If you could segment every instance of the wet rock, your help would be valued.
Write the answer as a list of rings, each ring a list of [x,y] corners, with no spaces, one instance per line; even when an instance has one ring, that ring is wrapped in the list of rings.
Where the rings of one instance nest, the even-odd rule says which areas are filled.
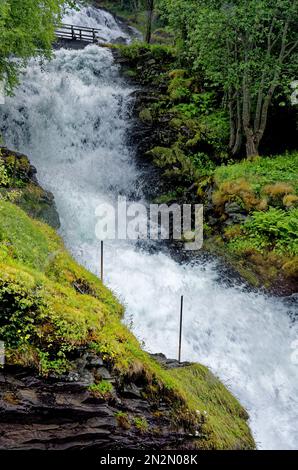
[[[98,369],[98,373],[102,379],[108,380],[112,379],[112,377],[110,373],[107,368],[103,367],[99,367]]]
[[[164,367],[167,369],[171,369],[181,367],[185,367],[190,365],[193,363],[187,362],[179,362],[178,360],[174,359],[168,359],[164,354],[160,353],[155,353],[157,354],[151,354],[151,357],[155,359],[158,362]]]
[[[142,398],[141,391],[141,389],[134,384],[130,384],[130,385],[124,387],[122,391],[122,396],[126,398],[135,398],[137,399]]]
[[[133,382],[115,388],[108,398],[93,396],[84,383],[78,381],[85,375],[90,377],[90,364],[96,365],[95,371],[112,377],[107,368],[97,366],[102,360],[92,355],[82,354],[82,357],[74,361],[79,371],[64,377],[43,379],[30,370],[10,367],[0,371],[0,450],[84,450],[149,449],[153,450],[193,448],[193,440],[186,431],[180,429],[174,430],[168,417],[170,412],[167,404],[161,402],[158,409],[145,399],[141,388]],[[137,416],[147,421],[148,428],[147,432],[141,432],[133,423]],[[128,426],[124,429],[117,418],[119,411],[127,417]],[[156,355],[165,365],[169,361],[162,355]],[[177,361],[170,361],[169,366],[177,365]],[[158,418],[156,411],[160,411]],[[73,382],[69,381],[72,376]]]
[[[87,354],[86,357],[86,367],[89,368],[98,368],[104,364],[102,358],[98,356],[90,354]]]
[[[235,202],[227,202],[225,205],[225,213],[229,215],[243,213],[243,208],[242,208]]]

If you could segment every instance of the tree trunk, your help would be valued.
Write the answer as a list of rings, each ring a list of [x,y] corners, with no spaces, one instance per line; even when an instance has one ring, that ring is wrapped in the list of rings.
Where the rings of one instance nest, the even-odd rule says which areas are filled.
[[[246,136],[246,152],[247,158],[254,157],[259,155],[259,145],[256,140],[256,137],[252,129],[251,128],[247,128],[245,132]]]
[[[234,145],[232,149],[232,155],[234,156],[238,154],[240,152],[242,144],[243,132],[242,128],[241,111],[241,101],[240,97],[239,92],[237,92],[236,105],[237,112],[236,115],[236,133]]]
[[[146,35],[145,40],[149,45],[151,41],[152,29],[152,24],[154,8],[154,0],[147,0],[147,20]]]

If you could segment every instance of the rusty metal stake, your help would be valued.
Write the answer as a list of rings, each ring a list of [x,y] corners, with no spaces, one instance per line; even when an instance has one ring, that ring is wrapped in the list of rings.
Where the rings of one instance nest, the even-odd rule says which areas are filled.
[[[179,363],[181,363],[181,351],[182,335],[182,331],[183,313],[183,301],[184,299],[182,294],[181,298],[180,315],[180,321],[179,338],[179,342],[178,359]]]
[[[104,246],[103,241],[101,241],[101,280],[103,283],[103,277],[104,261],[104,250],[103,252]]]

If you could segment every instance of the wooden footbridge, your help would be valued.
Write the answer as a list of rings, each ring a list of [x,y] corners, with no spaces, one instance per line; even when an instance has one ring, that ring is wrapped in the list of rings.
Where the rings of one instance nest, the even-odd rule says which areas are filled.
[[[75,41],[75,40],[90,43],[97,43],[100,41],[104,41],[104,39],[100,37],[100,30],[95,28],[91,28],[82,26],[78,26],[67,24],[61,24],[56,30],[56,34],[57,38]]]

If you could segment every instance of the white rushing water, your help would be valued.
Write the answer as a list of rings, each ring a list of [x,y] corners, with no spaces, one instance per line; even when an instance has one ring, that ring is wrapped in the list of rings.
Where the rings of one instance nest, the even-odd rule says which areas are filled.
[[[117,41],[121,40],[121,42],[130,42],[130,35],[122,30],[113,16],[113,15],[106,11],[96,9],[91,6],[82,6],[80,11],[69,9],[66,13],[63,20],[64,23],[79,26],[83,26],[85,27],[99,29],[100,33],[99,34],[104,41],[109,42]],[[131,30],[135,32],[136,35],[140,36],[132,27]]]
[[[106,281],[124,302],[127,308],[127,322],[132,321],[132,327],[137,336],[145,342],[146,349],[173,357],[177,355],[177,337],[180,295],[185,295],[185,311],[183,345],[183,359],[202,362],[212,369],[240,400],[250,414],[250,424],[259,448],[298,448],[298,366],[293,359],[293,342],[297,337],[297,325],[291,322],[284,301],[245,291],[240,287],[229,287],[220,281],[220,273],[215,263],[200,263],[196,265],[179,264],[161,251],[157,254],[151,254],[145,250],[139,250],[133,242],[115,242],[105,244],[105,269]],[[37,61],[31,62],[14,97],[7,99],[6,105],[0,107],[0,116],[7,145],[28,154],[32,162],[37,167],[40,183],[54,193],[62,224],[61,233],[67,245],[77,259],[91,270],[98,273],[99,261],[99,242],[95,236],[95,209],[99,203],[111,201],[120,193],[138,200],[141,196],[142,175],[135,166],[133,156],[126,144],[126,134],[130,124],[128,114],[131,90],[120,77],[110,51],[92,45],[81,51],[59,50],[53,60],[41,69]],[[84,11],[77,23],[84,24]]]

